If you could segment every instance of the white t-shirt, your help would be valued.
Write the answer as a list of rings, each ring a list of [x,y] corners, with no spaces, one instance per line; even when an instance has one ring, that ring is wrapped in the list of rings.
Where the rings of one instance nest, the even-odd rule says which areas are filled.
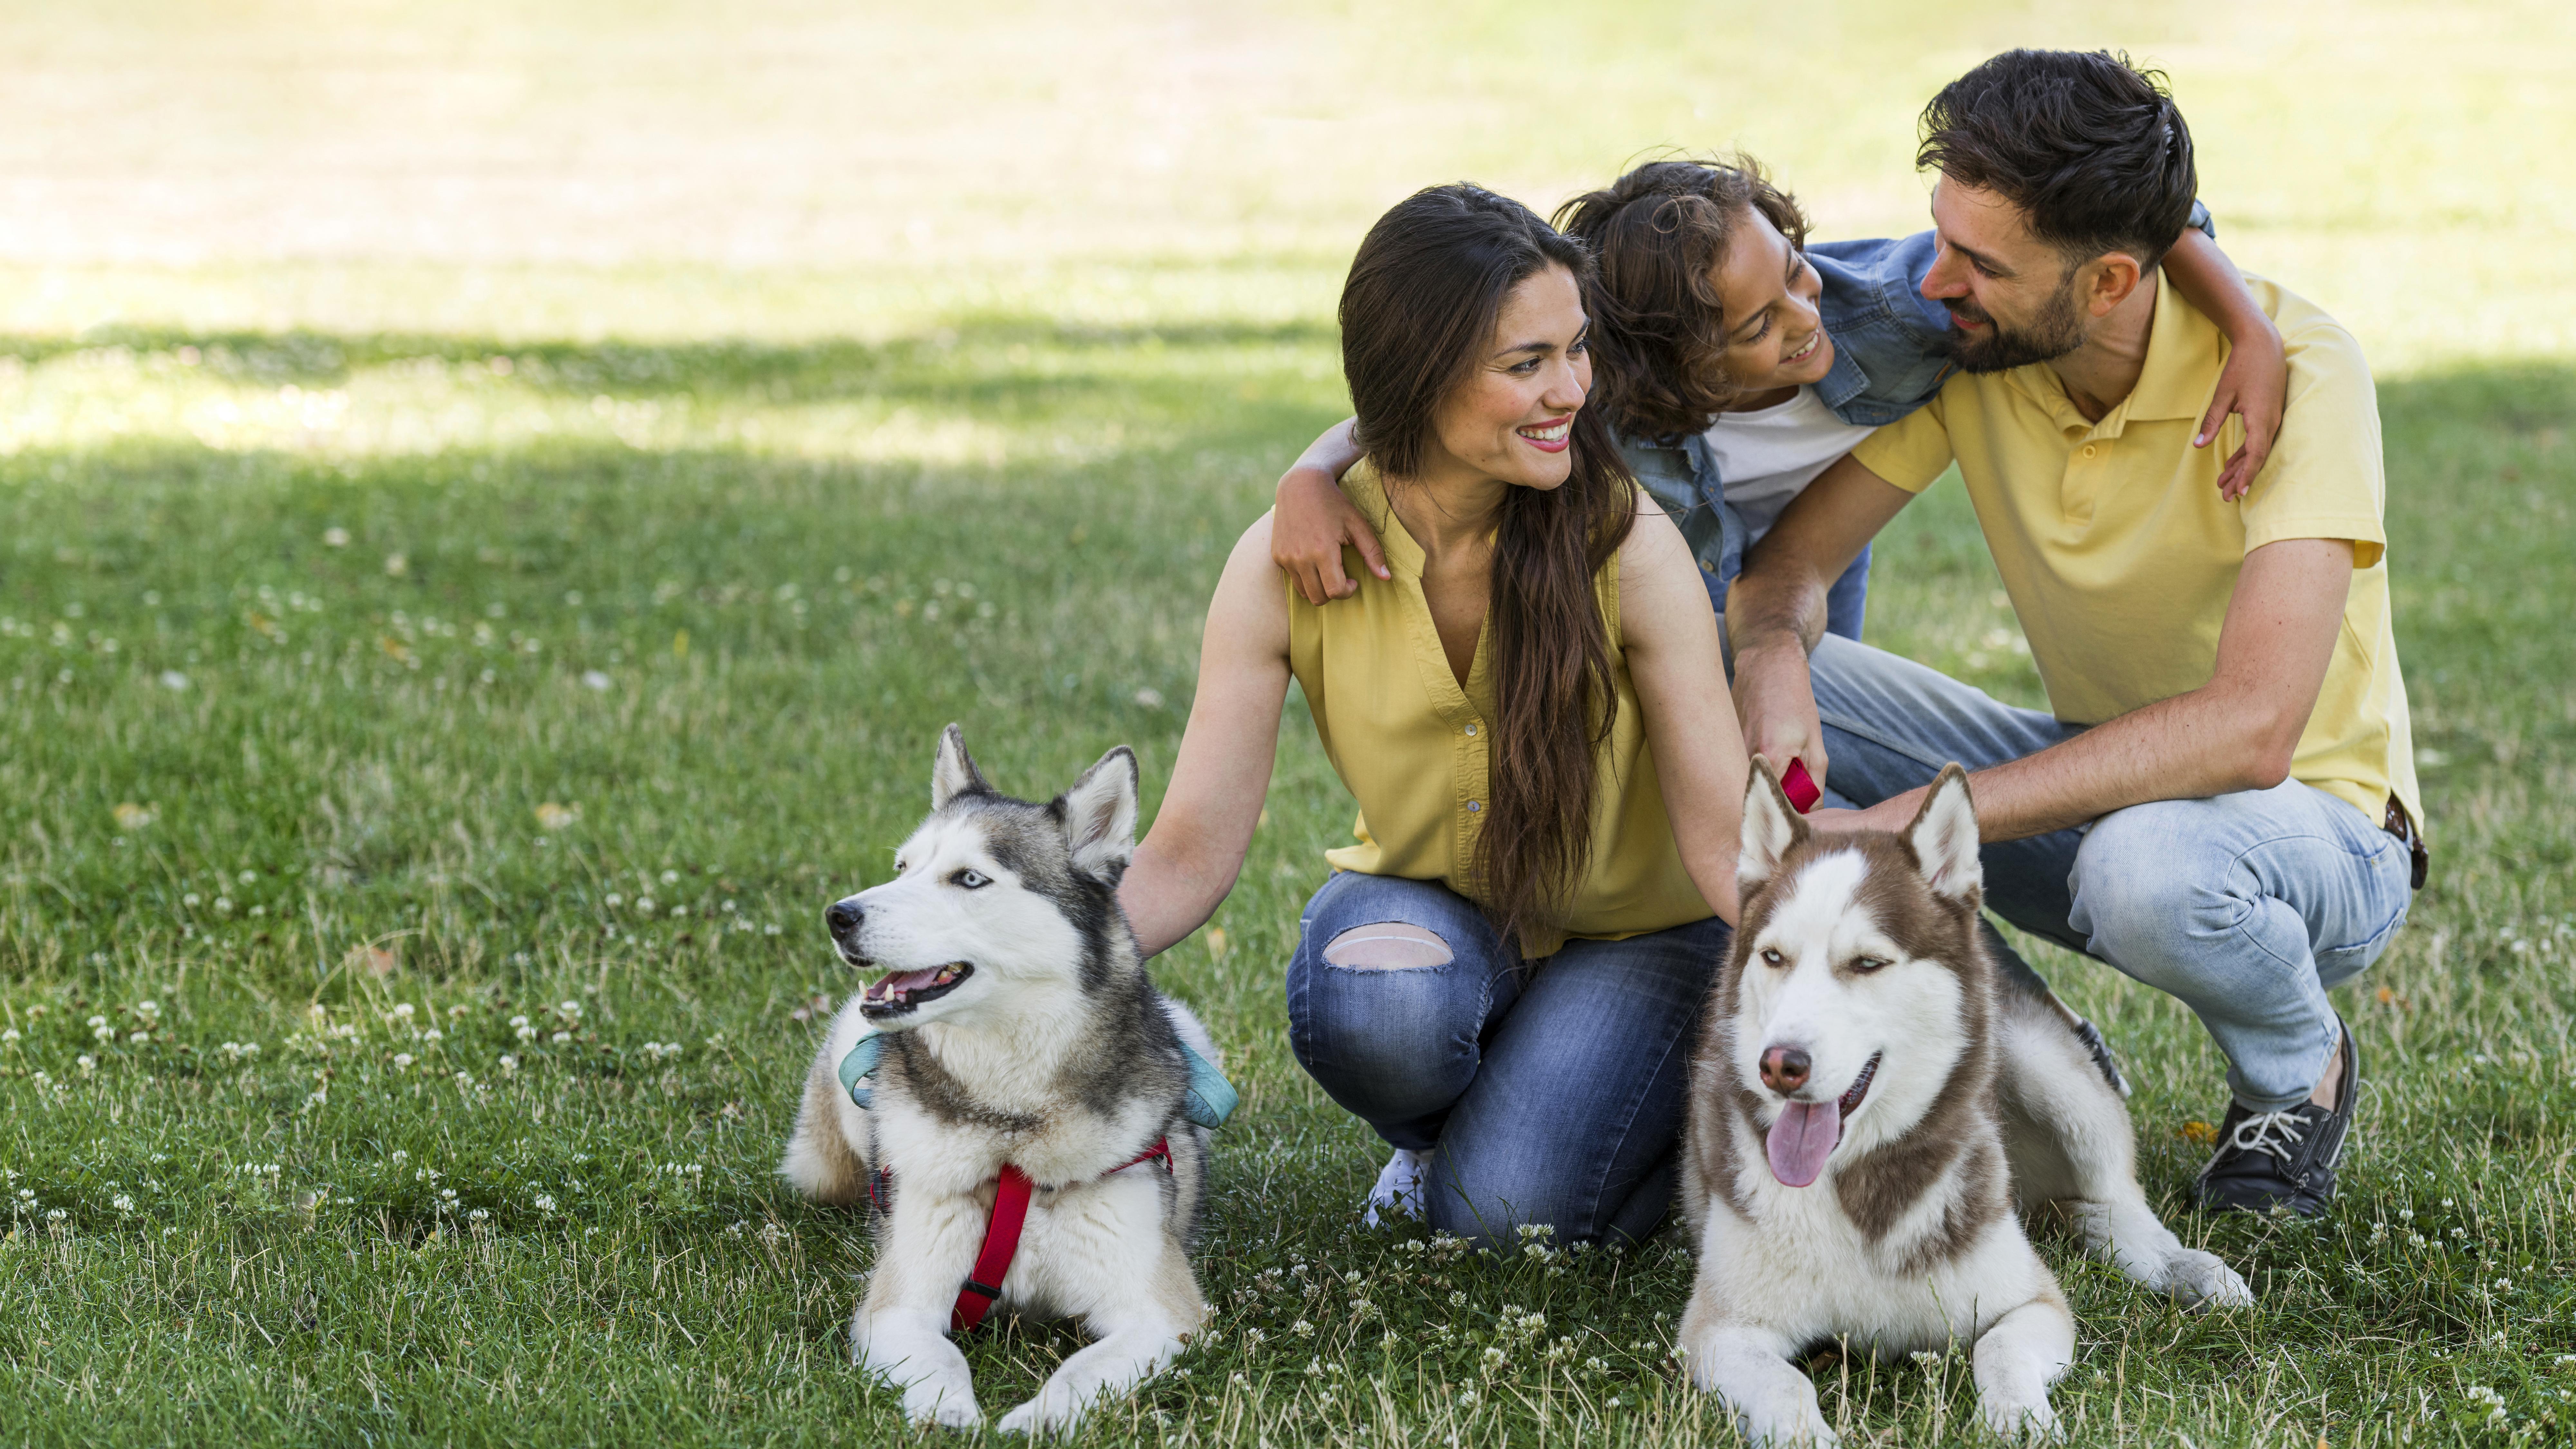
[[[1703,435],[1714,456],[1725,499],[1741,515],[1753,540],[1761,537],[1793,498],[1819,474],[1875,430],[1871,426],[1846,424],[1823,403],[1812,386],[1801,386],[1792,400],[1759,410],[1722,413]]]

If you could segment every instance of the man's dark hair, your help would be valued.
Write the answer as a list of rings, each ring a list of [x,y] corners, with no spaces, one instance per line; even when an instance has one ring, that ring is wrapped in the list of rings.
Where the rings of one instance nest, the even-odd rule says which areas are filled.
[[[2061,250],[2073,265],[2111,251],[2126,252],[2151,271],[2186,227],[2198,187],[2191,135],[2159,72],[2136,69],[2124,53],[2017,49],[1993,57],[1946,86],[1923,110],[1917,163],[1963,185],[1995,192],[2023,210],[2033,235]]]

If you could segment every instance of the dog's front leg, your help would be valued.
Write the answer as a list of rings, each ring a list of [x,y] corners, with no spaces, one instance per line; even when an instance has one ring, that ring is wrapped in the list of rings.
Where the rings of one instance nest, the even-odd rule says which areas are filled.
[[[1128,1268],[1146,1253],[1105,1251],[1092,1255],[1064,1254],[1057,1263],[1066,1272],[1057,1287],[1067,1300],[1086,1302],[1082,1317],[1096,1341],[1068,1357],[1034,1397],[1000,1419],[998,1427],[1005,1433],[1068,1434],[1092,1405],[1106,1396],[1122,1396],[1143,1380],[1161,1371],[1185,1346],[1183,1336],[1203,1324],[1207,1309],[1180,1241],[1151,1229],[1130,1232],[1129,1240],[1151,1234],[1161,1240],[1149,1246],[1151,1268],[1139,1273]]]
[[[1786,1356],[1791,1346],[1780,1335],[1723,1315],[1714,1293],[1704,1281],[1696,1285],[1677,1337],[1693,1384],[1702,1391],[1717,1395],[1728,1405],[1747,1440],[1759,1445],[1809,1444],[1824,1449],[1838,1440],[1823,1416],[1813,1384]]]
[[[1977,1339],[1972,1354],[1973,1374],[1978,1387],[1981,1417],[1989,1428],[2001,1436],[2055,1438],[2059,1427],[2048,1397],[2049,1388],[2072,1363],[2076,1329],[2064,1299],[2052,1291],[2002,1316]]]
[[[958,1286],[969,1269],[982,1229],[975,1202],[907,1201],[898,1196],[897,1207],[880,1242],[877,1265],[851,1323],[853,1363],[902,1390],[904,1412],[910,1421],[969,1430],[982,1423],[966,1358],[947,1334]]]
[[[945,1334],[949,1313],[947,1306],[932,1312],[910,1307],[875,1312],[871,1302],[863,1301],[854,1314],[851,1327],[854,1363],[902,1390],[904,1413],[909,1421],[969,1430],[983,1423],[965,1356]]]

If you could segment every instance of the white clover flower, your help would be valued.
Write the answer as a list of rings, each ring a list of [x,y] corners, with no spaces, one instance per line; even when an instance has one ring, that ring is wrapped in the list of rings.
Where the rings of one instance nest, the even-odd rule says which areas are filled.
[[[1478,1396],[1474,1388],[1460,1390],[1455,1401],[1459,1407],[1466,1408],[1473,1407],[1478,1401]]]
[[[405,1002],[394,1005],[391,1013],[394,1017],[407,1020],[416,1014],[413,1004]]]
[[[102,1024],[93,1029],[92,1034],[94,1039],[101,1042],[113,1042],[117,1035],[115,1027]]]
[[[194,907],[201,904],[201,897],[196,893],[190,892],[183,895],[183,906]]]
[[[1482,1359],[1488,1368],[1496,1368],[1505,1362],[1508,1356],[1503,1347],[1490,1345],[1483,1350]]]
[[[1452,1307],[1464,1307],[1468,1300],[1468,1295],[1462,1290],[1454,1290],[1449,1294],[1448,1301]]]
[[[409,1157],[407,1150],[397,1149],[391,1154],[390,1161],[397,1164],[407,1161]]]
[[[443,1032],[434,1027],[423,1033],[421,1040],[427,1043],[437,1043],[444,1040]]]
[[[505,1076],[515,1074],[519,1065],[517,1058],[512,1055],[505,1054],[498,1059],[498,1067]]]
[[[1311,1338],[1316,1330],[1314,1324],[1306,1319],[1300,1318],[1291,1324],[1291,1331],[1301,1337]]]
[[[414,1062],[415,1058],[410,1053],[397,1053],[392,1059],[393,1065],[399,1070],[407,1070]]]
[[[576,1000],[566,1000],[558,1005],[558,1012],[567,1017],[578,1019],[583,1013],[583,1006]]]
[[[549,1040],[554,1044],[559,1045],[568,1043],[573,1039],[570,1031],[556,1031]]]
[[[111,1206],[121,1214],[130,1214],[134,1211],[136,1206],[134,1198],[128,1194],[120,1193],[111,1200]]]
[[[515,1039],[524,1042],[536,1040],[540,1033],[536,1028],[525,1023],[525,1018],[520,1018],[521,1024],[517,1025],[514,1032]]]
[[[606,905],[613,908],[623,905],[623,896],[613,892],[607,894],[603,900]]]
[[[79,1071],[85,1075],[93,1073],[96,1067],[96,1058],[90,1055],[82,1054],[76,1058],[76,1065]]]
[[[471,1086],[474,1080],[470,1071],[460,1069],[453,1073],[452,1078],[459,1086]]]
[[[0,1044],[15,1043],[21,1039],[21,1033],[16,1028],[0,1029]]]
[[[534,1200],[534,1205],[539,1211],[550,1212],[555,1211],[557,1204],[556,1200],[553,1196],[546,1194],[540,1194]]]
[[[51,1223],[58,1223],[64,1221],[68,1216],[67,1210],[60,1208],[56,1208],[46,1211],[46,1220]]]
[[[488,1219],[490,1215],[488,1210],[478,1208],[470,1211],[467,1216],[469,1221],[479,1223]]]
[[[1230,1376],[1229,1385],[1237,1387],[1248,1387],[1250,1383],[1248,1375],[1241,1371],[1236,1371]]]
[[[131,1045],[139,1045],[147,1043],[151,1040],[150,1032],[138,1030],[129,1034],[126,1041]]]

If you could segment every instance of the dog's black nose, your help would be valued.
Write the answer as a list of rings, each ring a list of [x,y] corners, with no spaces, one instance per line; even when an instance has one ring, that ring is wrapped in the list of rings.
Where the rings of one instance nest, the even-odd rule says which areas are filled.
[[[1760,1075],[1766,1085],[1777,1091],[1785,1093],[1795,1091],[1808,1081],[1813,1061],[1807,1051],[1793,1047],[1773,1046],[1765,1049],[1760,1058]]]
[[[859,928],[864,916],[864,909],[853,899],[844,899],[833,904],[826,909],[825,918],[827,927],[835,940],[845,940]]]

